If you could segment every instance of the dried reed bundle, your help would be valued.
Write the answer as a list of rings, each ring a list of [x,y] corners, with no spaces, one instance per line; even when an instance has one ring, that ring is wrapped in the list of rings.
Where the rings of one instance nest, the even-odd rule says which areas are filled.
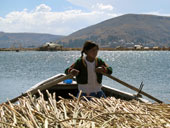
[[[6,103],[0,105],[0,127],[3,128],[43,128],[77,128],[75,127],[82,128],[93,128],[100,127],[105,128],[116,127],[124,127],[128,128],[135,127],[147,127],[145,128],[160,127],[166,128],[170,127],[170,104],[148,104],[133,100],[134,101],[125,101],[111,97],[105,98],[107,99],[101,98],[102,99],[92,98],[89,102],[85,97],[77,98],[70,94],[72,97],[72,99],[65,99],[61,97],[59,101],[56,101],[56,94],[51,95],[47,90],[48,96],[48,101],[45,101],[43,94],[39,91],[40,97],[37,99],[29,94],[27,97],[20,98],[18,104],[4,104]]]

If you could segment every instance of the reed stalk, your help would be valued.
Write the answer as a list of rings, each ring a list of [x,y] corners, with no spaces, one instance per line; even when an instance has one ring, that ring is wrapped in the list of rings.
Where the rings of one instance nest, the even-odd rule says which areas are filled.
[[[56,101],[56,94],[51,94],[47,91],[48,98],[47,102],[44,98],[44,95],[39,91],[40,98],[36,98],[30,94],[26,97],[20,98],[17,104],[5,103],[0,105],[0,128],[21,128],[19,127],[26,128],[85,128],[107,128],[114,127],[112,128],[123,127],[130,128],[137,127],[156,128],[154,127],[170,128],[170,104],[158,104],[160,103],[152,104],[148,104],[133,100],[131,101],[126,101],[113,98],[115,97],[101,98],[102,99],[93,98],[89,100],[85,97],[81,97],[75,98],[72,94],[68,94],[73,98],[71,99],[65,99],[61,97],[59,101]]]

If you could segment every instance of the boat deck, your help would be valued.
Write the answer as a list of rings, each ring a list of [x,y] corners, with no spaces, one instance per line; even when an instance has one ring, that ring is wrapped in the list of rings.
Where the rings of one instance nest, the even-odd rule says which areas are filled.
[[[56,96],[60,96],[64,98],[71,98],[71,95],[70,97],[69,93],[75,96],[76,97],[78,93],[78,86],[76,82],[74,80],[72,84],[66,84],[62,82],[59,83],[47,90],[51,93],[56,93]],[[108,86],[104,85],[102,87],[103,92],[105,93],[106,97],[112,97],[112,96],[118,99],[126,100],[128,101],[133,99],[142,100],[140,101],[146,102],[146,100],[142,98],[137,97],[136,98],[133,94],[118,90],[119,89],[112,88]],[[42,91],[46,98],[47,95],[45,90],[43,91]],[[56,97],[57,99],[55,100],[58,100],[58,97]]]
[[[48,98],[46,91],[47,89],[52,95],[52,93],[56,93],[56,100],[60,99],[58,98],[59,96],[65,98],[71,98],[71,95],[70,97],[69,93],[75,96],[76,97],[78,93],[78,87],[77,83],[73,78],[73,80],[71,84],[67,84],[63,82],[64,81],[57,83],[59,84],[55,84],[51,87],[41,91],[44,95],[45,100],[47,98]],[[127,101],[135,99],[143,102],[147,102],[149,101],[140,97],[136,97],[136,96],[130,93],[119,90],[105,85],[102,85],[102,89],[106,96],[107,97],[112,97],[112,96],[118,99],[127,100]],[[48,82],[50,82],[57,78],[59,78],[63,76],[63,74],[59,74],[39,83],[32,87],[30,90],[37,88],[43,85],[43,84],[47,84],[48,86]],[[39,96],[37,92],[35,95],[38,96]]]

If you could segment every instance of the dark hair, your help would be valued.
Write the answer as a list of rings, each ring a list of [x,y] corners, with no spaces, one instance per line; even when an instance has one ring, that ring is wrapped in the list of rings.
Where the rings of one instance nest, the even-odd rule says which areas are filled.
[[[81,53],[81,57],[83,57],[83,54],[84,52],[89,50],[95,47],[97,47],[98,50],[99,48],[98,44],[94,43],[96,42],[90,41],[85,41],[85,42],[82,49]]]

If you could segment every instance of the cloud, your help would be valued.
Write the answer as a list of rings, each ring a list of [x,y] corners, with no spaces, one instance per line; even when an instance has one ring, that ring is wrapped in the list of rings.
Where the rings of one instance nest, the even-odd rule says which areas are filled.
[[[112,11],[113,10],[113,6],[111,5],[105,5],[101,3],[97,3],[97,5],[92,8],[96,8],[94,9],[98,8],[99,10]]]
[[[42,5],[37,6],[34,10],[28,11],[28,9],[24,9],[23,11],[17,11],[11,12],[4,17],[0,17],[0,31],[9,32],[29,32],[44,33],[48,33],[60,35],[66,35],[71,34],[71,33],[81,29],[100,22],[113,17],[117,16],[118,15],[111,12],[110,12],[113,8],[109,5],[99,4],[97,5],[98,9],[96,10],[92,10],[88,12],[85,12],[81,10],[68,10],[61,12],[53,12],[51,8],[44,4],[40,4]]]
[[[78,6],[83,7],[90,10],[103,10],[104,11],[105,10],[106,11],[110,10],[108,11],[113,11],[114,7],[113,7],[115,0],[66,0],[69,2],[73,4],[73,5],[77,5]]]
[[[44,4],[40,4],[42,5],[37,6],[35,10],[37,12],[50,12],[51,10],[52,9],[48,6]]]
[[[154,15],[163,16],[168,16],[169,18],[170,14],[166,13],[160,13],[160,11],[153,11],[151,12],[147,12],[142,14]]]

